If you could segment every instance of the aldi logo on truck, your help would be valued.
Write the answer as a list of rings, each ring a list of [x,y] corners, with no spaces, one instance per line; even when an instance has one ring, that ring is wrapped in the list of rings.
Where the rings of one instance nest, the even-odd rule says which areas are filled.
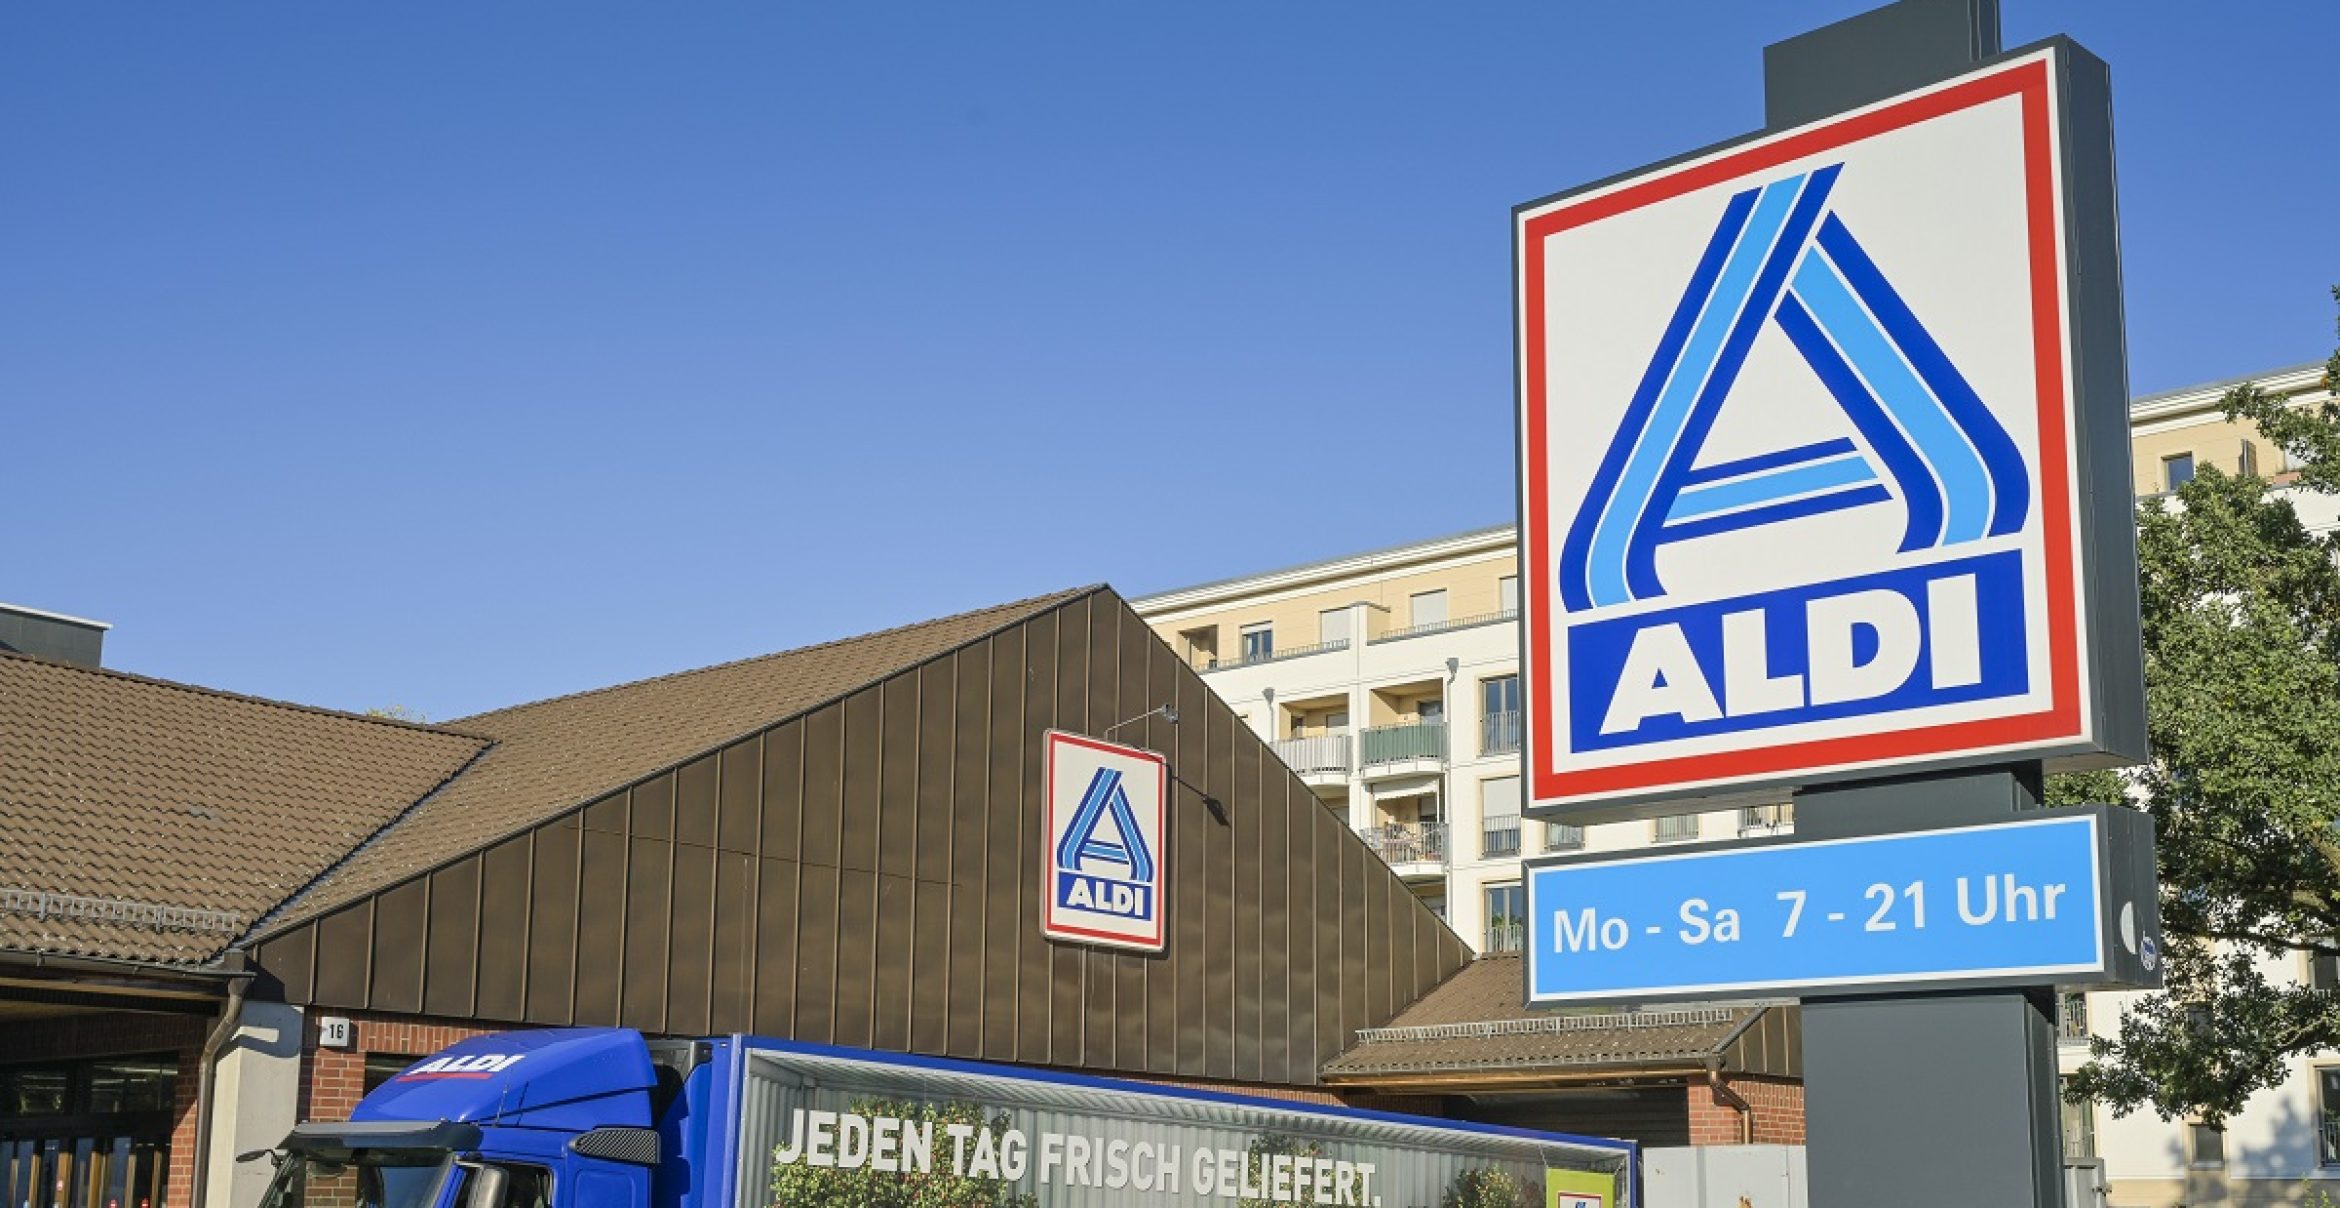
[[[2080,514],[2083,474],[2069,353],[2053,51],[2048,50],[1852,113],[1529,206],[1517,212],[1521,368],[1523,631],[1530,719],[1527,749],[1535,803],[1615,816],[1659,796],[1724,798],[1867,769],[2092,752]]]
[[[1164,862],[1168,776],[1167,761],[1157,753],[1051,730],[1045,736],[1047,801],[1045,870],[1047,885],[1042,929],[1051,938],[1153,951],[1164,948]]]

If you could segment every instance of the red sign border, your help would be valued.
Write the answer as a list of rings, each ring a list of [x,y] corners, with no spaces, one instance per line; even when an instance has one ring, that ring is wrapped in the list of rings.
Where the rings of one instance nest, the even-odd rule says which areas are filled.
[[[1167,758],[1160,753],[1054,729],[1044,732],[1044,782],[1045,806],[1040,837],[1042,867],[1050,872],[1041,885],[1041,929],[1046,938],[1148,952],[1165,951],[1169,890],[1169,778]],[[1068,744],[1152,763],[1157,775],[1156,818],[1161,850],[1156,853],[1156,907],[1152,937],[1143,939],[1119,933],[1076,927],[1058,921],[1053,889],[1057,751]]]
[[[1604,798],[1710,786],[1725,792],[1754,777],[1800,771],[1821,775],[1891,760],[1918,762],[2015,747],[2035,747],[2084,738],[2073,560],[2076,518],[2067,427],[2069,402],[2063,306],[2065,290],[2057,207],[2057,137],[2050,97],[2056,52],[2050,51],[1902,100],[1819,124],[1715,158],[1660,172],[1613,191],[1559,206],[1520,223],[1525,464],[1523,534],[1533,530],[1524,620],[1535,693],[1553,692],[1549,627],[1540,623],[1552,605],[1551,539],[1541,521],[1548,510],[1543,240],[1556,233],[1795,160],[2012,96],[2020,98],[2040,437],[2041,519],[2048,586],[2050,703],[2046,709],[2019,715],[1570,771],[1551,769],[1553,709],[1534,709],[1528,772],[1534,806],[1562,806]]]

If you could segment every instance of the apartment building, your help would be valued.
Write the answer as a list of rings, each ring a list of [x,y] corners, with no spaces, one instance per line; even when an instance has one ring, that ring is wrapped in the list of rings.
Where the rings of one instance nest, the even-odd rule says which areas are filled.
[[[1613,850],[1793,827],[1787,805],[1576,828],[1521,820],[1516,534],[1509,525],[1161,593],[1132,601],[1139,612],[1420,896],[1484,953],[1514,950],[1521,940],[1520,858],[1554,851]],[[2070,1155],[2102,1159],[2113,1206],[2296,1203],[2318,1187],[2340,1194],[2340,1052],[2303,1060],[2284,1090],[2264,1094],[2222,1132],[2141,1113],[2117,1120],[2090,1105],[2066,1105],[2064,1133]],[[2287,482],[2296,467],[2251,427],[2224,420],[2219,402],[2231,387],[2248,380],[2304,406],[2330,401],[2321,362],[2139,398],[2131,407],[2134,490],[2140,499],[2167,494],[2207,466]],[[2060,1061],[2066,1073],[2088,1060],[2087,1037],[2117,1034],[2120,1012],[2134,994],[2072,994],[2062,1000]],[[2293,501],[2311,530],[2340,530],[2340,506],[2325,496],[2296,496]],[[2312,967],[2303,959],[2277,973],[2340,990],[2340,964]]]

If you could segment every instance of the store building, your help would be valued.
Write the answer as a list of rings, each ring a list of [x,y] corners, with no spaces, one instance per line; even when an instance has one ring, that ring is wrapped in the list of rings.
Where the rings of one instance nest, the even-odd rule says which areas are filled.
[[[21,645],[0,655],[0,1181],[11,1208],[252,1208],[269,1171],[232,1155],[270,1147],[298,1120],[342,1118],[365,1091],[421,1055],[480,1031],[543,1025],[620,1025],[669,1036],[741,1032],[1428,1111],[1471,1110],[1468,1100],[1334,1081],[1329,1063],[1471,965],[1471,950],[1108,588],[1090,588],[774,655],[427,725],[313,709],[123,674]],[[1042,737],[1052,729],[1111,738],[1166,754],[1171,771],[1159,955],[1051,942],[1040,931]]]

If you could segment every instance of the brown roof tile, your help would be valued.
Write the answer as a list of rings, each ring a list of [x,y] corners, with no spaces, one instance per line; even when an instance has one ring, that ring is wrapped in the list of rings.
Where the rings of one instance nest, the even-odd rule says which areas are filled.
[[[176,963],[205,962],[248,926],[459,769],[487,744],[468,734],[286,704],[12,654],[0,654],[0,948]],[[229,917],[152,926],[157,907],[222,911]],[[79,897],[60,918],[58,899],[43,894]]]
[[[1098,589],[1081,588],[847,639],[475,715],[448,724],[495,740],[478,762],[265,925],[271,931],[343,905],[732,741]]]
[[[1552,1011],[1526,1008],[1521,961],[1516,953],[1482,956],[1399,1014],[1385,1027],[1360,1031],[1357,1043],[1324,1066],[1327,1081],[1370,1083],[1382,1075],[1679,1064],[1700,1061],[1718,1053],[1740,1026],[1763,1008],[1693,1004],[1647,1011]]]

